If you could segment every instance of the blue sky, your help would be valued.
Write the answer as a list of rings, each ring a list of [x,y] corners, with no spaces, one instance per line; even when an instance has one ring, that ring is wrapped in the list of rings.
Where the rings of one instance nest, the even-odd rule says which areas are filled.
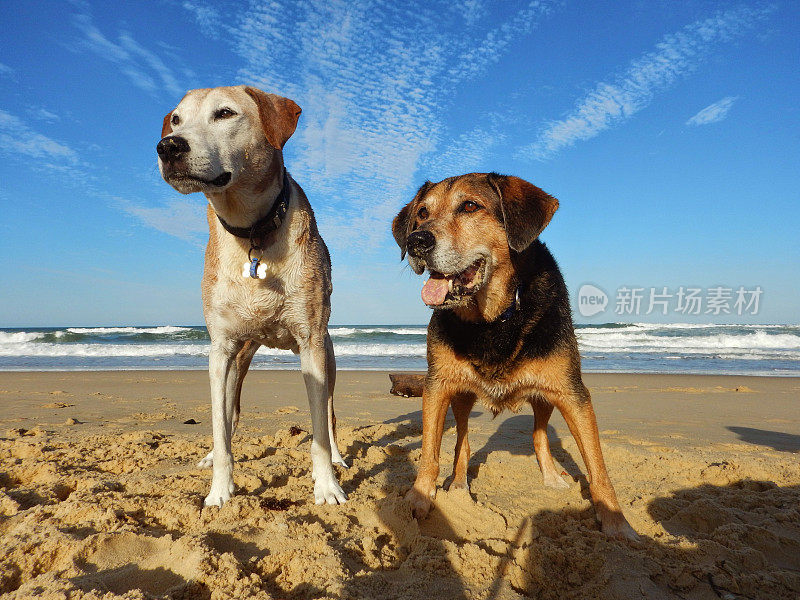
[[[465,172],[494,170],[527,178],[560,199],[561,207],[542,236],[561,264],[575,304],[579,287],[588,282],[609,293],[608,311],[582,321],[798,322],[796,305],[800,304],[800,108],[800,5],[795,2],[622,1],[506,2],[219,2],[154,0],[149,2],[63,2],[7,3],[3,9],[6,28],[0,56],[0,223],[0,326],[202,323],[199,287],[206,231],[203,195],[180,196],[159,178],[155,149],[163,117],[190,88],[246,83],[293,98],[304,110],[296,133],[285,148],[287,166],[309,195],[334,261],[333,323],[424,323],[430,315],[418,296],[423,281],[402,264],[390,233],[390,220],[422,182]],[[658,288],[762,288],[758,315],[614,315],[615,294],[622,287]]]

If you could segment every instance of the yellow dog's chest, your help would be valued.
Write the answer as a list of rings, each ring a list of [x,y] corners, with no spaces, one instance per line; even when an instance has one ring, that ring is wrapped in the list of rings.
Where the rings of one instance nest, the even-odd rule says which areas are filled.
[[[296,351],[297,343],[294,335],[284,323],[293,321],[287,318],[287,311],[291,311],[291,306],[287,306],[286,297],[286,285],[283,280],[269,276],[264,279],[245,279],[241,274],[239,278],[228,278],[224,281],[216,281],[209,294],[206,310],[209,327],[224,329],[231,336],[240,339],[253,339],[266,346]]]

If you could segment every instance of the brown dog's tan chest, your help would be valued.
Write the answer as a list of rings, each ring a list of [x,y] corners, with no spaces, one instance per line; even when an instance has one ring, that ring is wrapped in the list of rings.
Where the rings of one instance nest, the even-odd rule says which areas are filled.
[[[530,359],[521,359],[506,365],[501,369],[487,371],[484,365],[475,365],[468,359],[458,355],[446,344],[434,344],[429,351],[429,371],[436,382],[444,386],[453,394],[475,394],[476,398],[497,414],[506,409],[517,412],[522,405],[535,398],[540,398],[569,388],[566,380],[571,360],[565,353],[554,353],[542,358]]]

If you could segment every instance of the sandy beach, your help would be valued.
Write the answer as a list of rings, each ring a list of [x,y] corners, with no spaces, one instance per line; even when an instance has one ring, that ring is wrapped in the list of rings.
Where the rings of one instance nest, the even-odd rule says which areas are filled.
[[[210,448],[211,429],[207,373],[200,371],[0,373],[0,594],[8,598],[470,598],[581,598],[790,599],[800,595],[800,379],[727,376],[589,374],[584,378],[592,393],[608,468],[627,518],[643,538],[638,544],[611,540],[600,534],[588,496],[584,465],[562,418],[555,412],[549,432],[554,455],[572,486],[566,490],[543,488],[531,441],[532,413],[504,414],[493,420],[489,411],[477,406],[471,420],[471,494],[439,490],[433,514],[418,524],[402,497],[413,480],[420,452],[421,400],[391,397],[386,372],[340,371],[336,393],[340,446],[351,467],[338,473],[350,502],[340,507],[314,506],[310,473],[310,420],[301,375],[290,371],[252,371],[244,385],[241,426],[234,439],[236,496],[221,509],[200,509],[212,475],[194,465]],[[451,472],[455,431],[449,418],[443,444],[441,486]]]

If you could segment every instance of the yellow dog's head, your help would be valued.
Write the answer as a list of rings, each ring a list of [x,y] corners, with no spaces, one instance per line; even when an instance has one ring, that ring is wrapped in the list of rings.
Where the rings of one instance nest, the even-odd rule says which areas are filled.
[[[159,168],[164,179],[178,191],[185,194],[195,192],[218,193],[235,186],[258,191],[275,178],[276,171],[282,166],[282,147],[295,131],[301,110],[292,100],[264,92],[248,86],[190,90],[176,108],[164,117],[161,138],[157,145]]]

